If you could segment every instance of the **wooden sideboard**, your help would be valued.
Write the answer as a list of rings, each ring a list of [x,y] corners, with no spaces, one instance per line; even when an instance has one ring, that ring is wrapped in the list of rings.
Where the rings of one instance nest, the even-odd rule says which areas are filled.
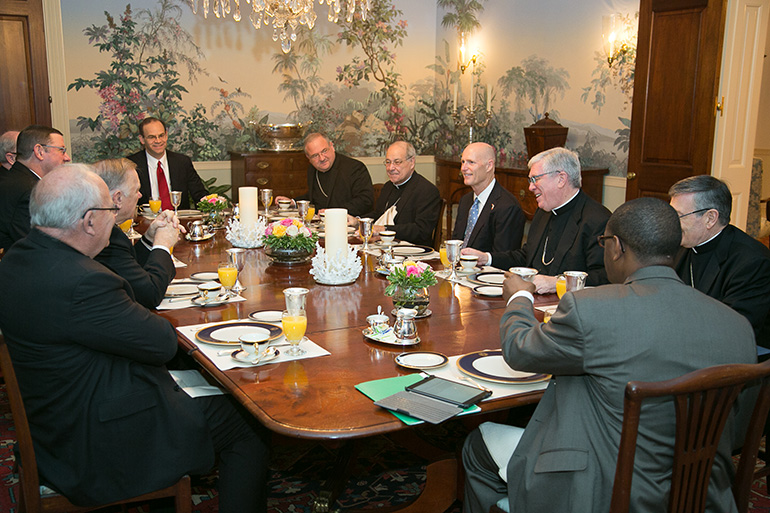
[[[307,193],[307,170],[309,162],[304,152],[300,151],[261,151],[250,153],[231,152],[231,178],[233,201],[238,202],[238,188],[244,186],[254,186],[260,188],[272,188],[274,197],[280,195],[294,198]]]
[[[517,198],[527,218],[531,219],[538,206],[533,194],[529,191],[528,170],[525,165],[521,167],[496,167],[496,179]],[[436,185],[439,190],[441,197],[447,201],[449,212],[452,205],[458,203],[461,196],[471,189],[464,184],[460,169],[460,161],[436,158]],[[603,177],[610,171],[606,168],[594,168],[588,167],[582,169],[582,188],[587,194],[600,203],[603,199]]]

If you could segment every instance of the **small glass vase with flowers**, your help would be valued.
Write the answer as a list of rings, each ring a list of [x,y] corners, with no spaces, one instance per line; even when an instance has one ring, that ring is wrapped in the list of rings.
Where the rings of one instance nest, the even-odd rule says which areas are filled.
[[[204,219],[205,222],[214,228],[221,228],[225,226],[224,211],[229,205],[227,198],[214,194],[209,194],[201,199],[196,205],[197,209],[206,215]]]
[[[385,295],[390,296],[396,310],[403,308],[409,308],[417,310],[417,315],[422,316],[425,312],[430,301],[428,287],[436,284],[437,280],[432,268],[424,262],[405,261],[399,264],[394,265],[388,277],[389,284],[385,290]]]
[[[301,220],[294,218],[286,218],[279,221],[275,221],[267,226],[264,236],[265,253],[277,264],[295,264],[308,262],[314,251],[318,235],[310,230]]]

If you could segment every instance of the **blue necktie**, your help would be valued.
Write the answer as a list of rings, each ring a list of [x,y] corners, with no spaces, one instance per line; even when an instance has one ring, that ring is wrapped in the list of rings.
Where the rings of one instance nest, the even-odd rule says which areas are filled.
[[[480,202],[478,198],[476,198],[470,210],[469,217],[464,236],[463,247],[467,247],[469,240],[479,216],[480,206]]]

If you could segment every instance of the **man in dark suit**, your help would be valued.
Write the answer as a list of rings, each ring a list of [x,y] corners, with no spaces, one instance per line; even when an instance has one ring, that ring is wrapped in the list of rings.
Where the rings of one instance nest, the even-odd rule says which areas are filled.
[[[129,282],[137,302],[148,308],[154,308],[160,304],[171,281],[175,275],[175,268],[170,251],[178,239],[180,228],[179,222],[172,210],[162,211],[150,225],[142,238],[135,245],[117,225],[134,217],[137,202],[141,196],[139,191],[140,185],[135,163],[125,158],[103,160],[94,164],[94,170],[105,182],[109,188],[113,203],[120,209],[111,232],[109,245],[98,254],[95,259]]]
[[[469,247],[484,252],[499,252],[520,249],[526,219],[516,198],[495,179],[495,149],[486,143],[472,143],[466,147],[462,154],[461,169],[465,185],[470,186],[473,190],[462,197],[459,203],[456,223],[452,236],[455,240],[464,240],[464,247]]]
[[[425,246],[433,246],[433,234],[438,222],[442,204],[438,189],[425,178],[415,171],[416,150],[409,142],[399,141],[390,145],[386,153],[385,167],[390,181],[386,182],[382,189],[374,210],[363,216],[374,219],[373,233],[378,233],[384,230],[395,230],[397,239]],[[351,224],[358,225],[354,219],[350,219]]]
[[[0,166],[6,170],[10,170],[16,159],[16,143],[19,133],[18,131],[8,131],[0,135]]]
[[[463,456],[466,473],[464,512],[483,512],[507,495],[511,511],[518,513],[608,511],[620,440],[625,386],[629,380],[662,381],[713,365],[756,362],[753,332],[745,318],[721,303],[682,283],[671,266],[681,238],[677,214],[669,205],[655,198],[640,198],[620,206],[611,217],[602,236],[606,269],[612,285],[565,293],[549,323],[541,324],[534,316],[533,302],[534,285],[510,274],[504,283],[504,296],[511,298],[501,321],[501,343],[505,361],[518,370],[554,375],[525,430],[486,422],[466,440]],[[643,405],[631,495],[631,511],[658,511],[669,490],[674,438],[674,414],[671,402],[653,402]],[[709,485],[707,511],[736,511],[731,489],[733,467],[730,450],[741,441],[743,421],[733,418],[727,423],[713,467]]]
[[[479,265],[491,265],[501,269],[507,269],[514,266],[523,266],[537,269],[540,273],[534,277],[537,294],[555,293],[556,276],[565,271],[584,271],[588,273],[586,284],[592,286],[607,283],[601,248],[597,244],[597,236],[602,234],[610,213],[606,208],[591,198],[580,189],[582,181],[578,156],[572,151],[559,147],[546,150],[531,158],[529,162],[529,189],[535,196],[538,206],[531,223],[526,242],[522,248],[505,252],[483,253],[466,247],[462,253],[479,255]]]
[[[152,117],[146,117],[139,125],[139,140],[145,149],[126,157],[136,163],[141,186],[140,191],[144,199],[157,198],[161,200],[163,210],[173,209],[170,197],[170,191],[181,191],[180,209],[191,209],[190,198],[192,196],[193,206],[208,193],[190,158],[184,155],[167,150],[168,135],[166,125],[162,120]]]
[[[343,208],[348,210],[348,214],[355,216],[368,212],[373,208],[374,201],[372,180],[367,168],[362,162],[342,154],[337,154],[332,142],[321,133],[312,133],[306,136],[304,148],[305,153],[310,163],[307,172],[307,180],[308,192],[295,199],[300,200],[308,200],[315,205],[317,212],[329,208]],[[275,201],[290,199],[283,196],[278,196]]]
[[[673,185],[669,191],[672,206],[679,214],[683,234],[681,246],[675,260],[675,270],[685,283],[726,304],[745,316],[754,328],[757,344],[770,348],[770,250],[761,243],[730,223],[732,196],[728,187],[724,182],[710,175],[699,175],[684,179]]]
[[[12,244],[27,234],[30,229],[29,200],[32,189],[39,180],[54,168],[71,160],[64,145],[63,134],[54,128],[37,125],[31,125],[23,130],[17,138],[16,160],[8,171],[0,173],[0,248],[7,250]]]
[[[126,281],[92,259],[108,244],[116,213],[105,182],[85,166],[67,164],[44,176],[33,192],[30,201],[32,231],[11,248],[0,263],[0,281],[10,293],[0,294],[0,325],[10,352],[29,420],[41,482],[66,496],[76,505],[93,506],[127,498],[168,486],[185,474],[206,472],[213,466],[215,453],[219,455],[220,512],[266,511],[267,446],[261,432],[250,426],[224,395],[191,398],[176,383],[164,365],[177,351],[177,336],[171,323],[135,302],[131,288]],[[30,320],[30,305],[43,314]]]

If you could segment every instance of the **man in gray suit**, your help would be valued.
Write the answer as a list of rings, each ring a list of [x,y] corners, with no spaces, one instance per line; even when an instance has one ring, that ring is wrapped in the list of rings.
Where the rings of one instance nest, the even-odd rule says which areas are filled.
[[[611,284],[565,294],[548,324],[537,322],[533,309],[534,285],[510,274],[504,284],[504,295],[511,298],[501,321],[502,350],[506,361],[517,370],[554,374],[526,429],[487,423],[469,435],[463,451],[466,479],[464,511],[481,513],[508,495],[511,511],[522,513],[548,511],[571,512],[608,511],[620,438],[625,384],[630,380],[655,381],[670,379],[710,365],[757,362],[753,331],[747,319],[723,304],[682,283],[671,267],[681,239],[678,216],[672,207],[657,199],[641,198],[622,205],[612,215],[599,242],[604,248],[604,264]],[[631,495],[631,511],[658,511],[667,493],[674,439],[673,406],[665,402],[643,405]],[[714,464],[708,494],[707,511],[736,511],[731,490],[733,468],[730,453],[740,431],[734,421],[728,423]]]

